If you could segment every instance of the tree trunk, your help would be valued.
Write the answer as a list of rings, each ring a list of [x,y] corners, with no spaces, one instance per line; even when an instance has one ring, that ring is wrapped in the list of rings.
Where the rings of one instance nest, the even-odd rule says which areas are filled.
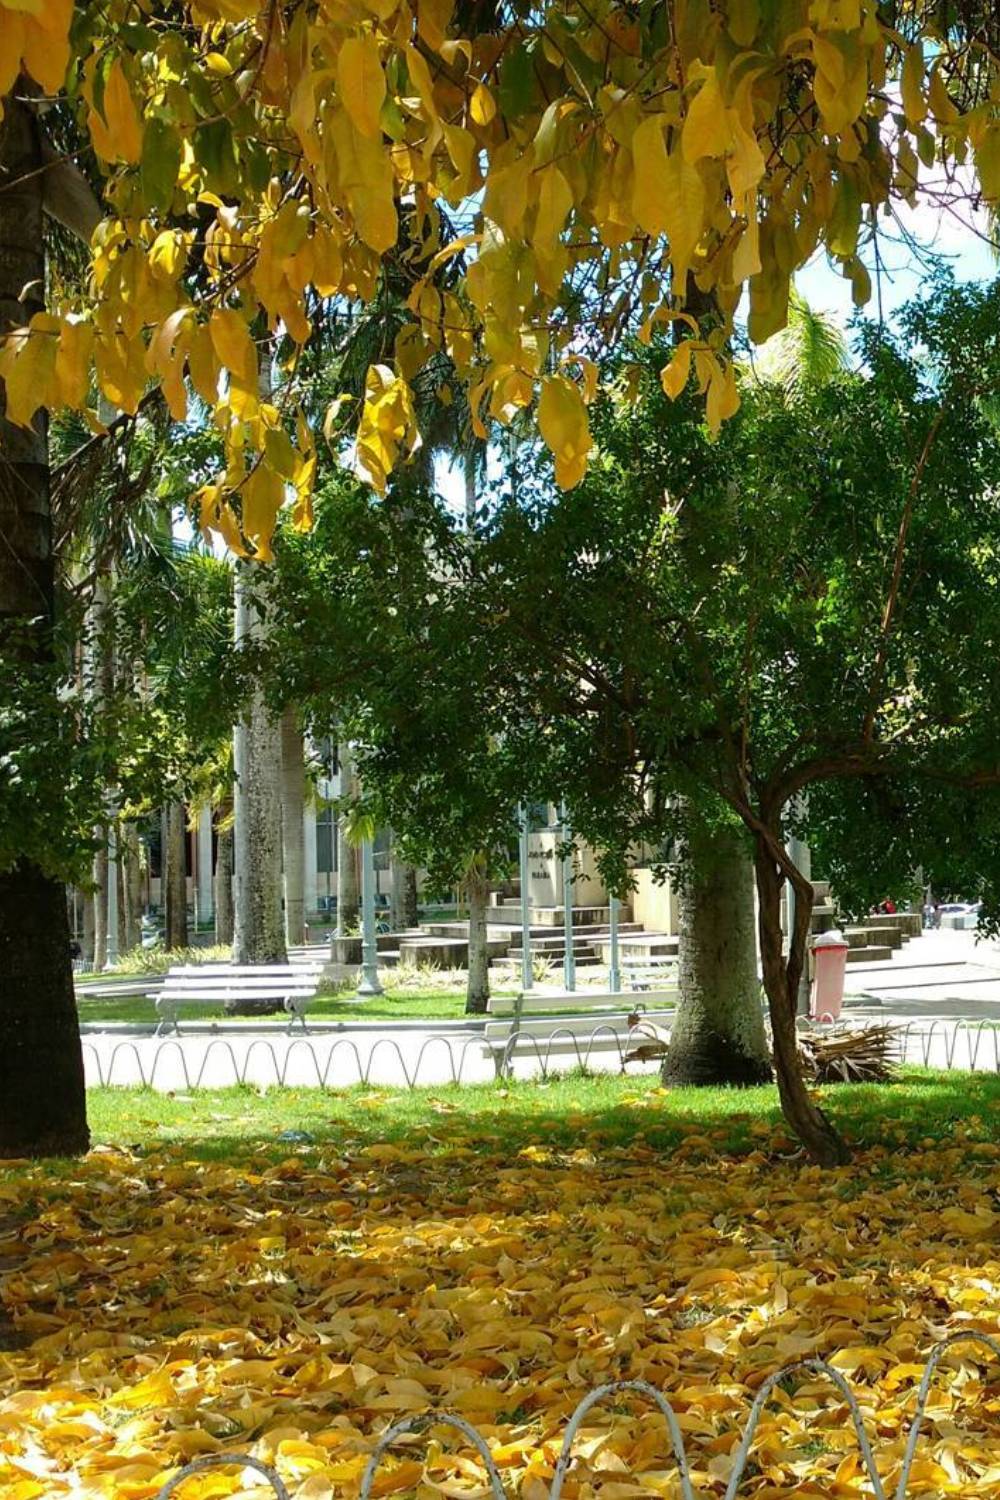
[[[95,905],[91,891],[83,890],[81,894],[82,904],[82,927],[81,954],[84,971],[95,971]]]
[[[360,917],[359,851],[346,837],[347,822],[346,817],[342,812],[337,819],[337,876],[337,928],[342,934],[358,925]],[[350,748],[345,744],[339,746],[341,796],[352,796],[356,790],[356,781]]]
[[[25,856],[0,878],[0,1157],[67,1155],[85,1151],[89,1144],[83,1064],[73,986],[65,888]],[[54,590],[47,441],[44,417],[29,431],[6,423],[0,394],[0,600],[0,660],[10,652],[42,664],[51,657]],[[42,141],[36,114],[18,100],[22,79],[3,102],[0,149],[0,337],[43,310],[45,278],[42,194]]]
[[[142,896],[141,877],[141,857],[138,831],[134,823],[122,824],[121,837],[121,867],[123,888],[121,908],[123,916],[123,941],[125,950],[132,950],[139,946],[141,939]]]
[[[169,950],[187,947],[189,942],[187,906],[186,851],[186,829],[185,806],[181,801],[168,804],[166,815],[166,839],[164,847],[164,873],[165,946]]]
[[[234,962],[241,964],[270,964],[287,962],[282,904],[281,729],[270,713],[262,690],[255,689],[241,721],[234,730],[234,760],[236,779],[234,794],[235,921]],[[262,633],[264,625],[259,604],[251,595],[253,564],[240,563],[236,572],[236,642],[249,642]],[[259,1013],[261,1007],[241,1005],[236,1013]]]
[[[752,867],[741,832],[735,830],[692,835],[689,841],[689,864],[680,891],[680,998],[661,1077],[665,1083],[746,1086],[770,1081],[771,1073],[757,973]]]
[[[294,707],[289,707],[283,713],[281,723],[282,771],[282,788],[281,795],[285,928],[286,943],[291,946],[305,943],[305,839],[304,830],[305,800],[305,768],[303,738]]]
[[[215,913],[215,936],[217,944],[232,945],[234,929],[233,886],[233,829],[231,821],[227,821],[226,826],[219,827],[217,835],[216,866],[214,879]]]
[[[404,865],[403,870],[403,885],[402,918],[404,928],[411,929],[417,927],[419,922],[417,879],[417,872],[415,867],[411,865]]]
[[[93,906],[94,950],[94,970],[103,970],[107,961],[108,874],[109,867],[107,841],[108,831],[106,826],[102,825],[95,832],[100,845],[94,859],[92,869],[94,887],[91,898]]]
[[[468,970],[466,1013],[481,1014],[486,1012],[490,992],[489,983],[489,969],[487,916],[489,895],[489,884],[483,860],[475,859],[465,881],[469,913]]]
[[[804,962],[811,915],[807,881],[802,878],[802,892],[797,891],[795,928],[789,939],[789,953],[787,965],[782,952],[781,892],[784,875],[768,848],[766,837],[757,833],[756,872],[759,909],[759,928],[764,984],[768,999],[776,1079],[784,1117],[813,1159],[822,1166],[842,1165],[850,1159],[849,1151],[830,1120],[812,1100],[803,1077],[797,1044],[796,1019],[799,980]],[[774,844],[781,842],[779,833],[773,835]]]

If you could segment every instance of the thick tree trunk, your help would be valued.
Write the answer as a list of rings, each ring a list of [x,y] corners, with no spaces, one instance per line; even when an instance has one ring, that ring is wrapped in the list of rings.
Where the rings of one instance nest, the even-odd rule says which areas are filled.
[[[484,864],[476,860],[467,876],[465,884],[469,913],[468,969],[466,1013],[481,1014],[486,1012],[490,992],[489,983],[489,971],[487,915],[489,895],[489,884]]]
[[[166,838],[164,846],[164,873],[165,946],[169,950],[187,947],[189,942],[187,902],[186,853],[186,826],[185,807],[182,802],[171,802],[166,811]]]
[[[214,879],[215,913],[215,935],[217,944],[232,945],[234,929],[233,884],[233,829],[231,821],[227,821],[226,825],[219,828],[217,835],[216,866]]]
[[[89,1145],[82,1055],[73,987],[65,888],[26,857],[0,877],[0,1157],[66,1155],[84,1151]],[[30,432],[5,422],[0,392],[0,623],[0,672],[7,652],[42,662],[50,657],[54,586],[46,428],[41,417]],[[18,85],[3,102],[0,150],[0,336],[42,311],[45,281],[42,193],[42,142],[36,114],[16,99],[22,90]]]
[[[242,719],[234,731],[234,759],[236,778],[234,794],[235,921],[234,961],[239,964],[263,964],[287,962],[282,904],[281,729],[269,711],[263,692],[255,689]],[[264,627],[259,605],[251,594],[253,564],[239,564],[236,581],[236,643],[258,637]],[[253,1013],[261,1007],[240,1007],[238,1013]]]
[[[770,1081],[771,1071],[762,1012],[755,937],[753,869],[740,831],[693,835],[689,843],[690,864],[680,891],[679,1003],[662,1072],[664,1083],[745,1086]]]
[[[360,887],[359,850],[346,837],[347,826],[346,818],[342,813],[337,820],[337,877],[337,927],[342,934],[358,925],[360,917]],[[348,745],[342,744],[339,748],[341,796],[349,796],[355,794],[356,786],[352,754]]]
[[[281,797],[284,888],[285,935],[288,946],[305,943],[305,765],[303,737],[295,709],[289,706],[282,715],[281,726],[282,772],[282,790]]]
[[[788,964],[782,954],[781,891],[784,875],[768,849],[765,836],[758,833],[755,863],[759,908],[759,928],[764,984],[768,999],[775,1069],[781,1105],[786,1120],[816,1163],[829,1167],[846,1163],[851,1155],[829,1118],[812,1100],[802,1073],[797,1044],[796,1019],[799,980],[804,962],[811,913],[806,880],[796,903],[795,931],[790,935]],[[773,835],[774,843],[780,842],[780,833]]]

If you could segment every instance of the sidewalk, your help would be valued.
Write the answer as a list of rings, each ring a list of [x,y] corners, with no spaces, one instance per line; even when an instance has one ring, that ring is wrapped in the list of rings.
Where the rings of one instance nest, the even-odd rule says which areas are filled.
[[[886,962],[870,965],[848,965],[845,994],[848,1000],[879,1000],[882,1015],[911,1017],[934,1016],[971,1019],[1000,1019],[1000,946],[992,940],[979,940],[973,931],[933,930],[909,941]]]

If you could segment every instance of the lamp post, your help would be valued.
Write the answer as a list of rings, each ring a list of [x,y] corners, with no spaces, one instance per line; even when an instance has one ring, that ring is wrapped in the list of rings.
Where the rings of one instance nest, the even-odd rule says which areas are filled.
[[[382,994],[383,990],[378,975],[376,920],[375,913],[375,875],[373,838],[365,837],[362,842],[362,970],[357,992],[358,998]]]
[[[609,988],[612,994],[620,993],[621,985],[619,943],[619,926],[620,902],[617,896],[611,895],[609,899],[610,953],[609,980]]]
[[[564,801],[560,808],[562,839],[567,848],[562,860],[562,887],[564,910],[564,987],[569,992],[574,992],[576,987],[572,900],[573,890],[573,856],[570,841],[572,837],[572,830],[568,820]]]

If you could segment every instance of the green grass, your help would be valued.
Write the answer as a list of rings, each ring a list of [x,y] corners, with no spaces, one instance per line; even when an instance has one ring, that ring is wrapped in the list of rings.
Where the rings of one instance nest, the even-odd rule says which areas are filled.
[[[320,996],[309,1006],[308,1019],[344,1020],[349,1019],[381,1020],[426,1018],[435,1020],[460,1019],[465,1016],[465,994],[460,989],[417,989],[408,987],[397,990],[387,989],[383,996],[359,1003],[353,991]],[[116,1021],[148,1023],[157,1021],[154,1002],[151,996],[124,995],[90,999],[85,996],[77,996],[77,1008],[81,1021]],[[206,1005],[184,1006],[181,1019],[194,1020],[207,1019],[224,1025],[226,1021],[218,1006]],[[273,1020],[280,1025],[288,1022],[283,1012],[275,1012]]]
[[[87,1094],[94,1143],[146,1148],[171,1143],[197,1158],[239,1160],[313,1153],[325,1146],[407,1143],[431,1154],[453,1155],[485,1143],[506,1153],[636,1145],[666,1151],[784,1154],[795,1149],[781,1119],[775,1089],[662,1089],[651,1075],[630,1078],[574,1073],[552,1080],[410,1090],[355,1088],[345,1090],[240,1088],[168,1094],[142,1089],[96,1089]],[[831,1086],[819,1091],[825,1107],[852,1143],[884,1148],[887,1164],[897,1150],[954,1138],[965,1149],[1000,1138],[1000,1076],[910,1069],[891,1085]],[[288,1131],[305,1133],[307,1140],[280,1139]]]

